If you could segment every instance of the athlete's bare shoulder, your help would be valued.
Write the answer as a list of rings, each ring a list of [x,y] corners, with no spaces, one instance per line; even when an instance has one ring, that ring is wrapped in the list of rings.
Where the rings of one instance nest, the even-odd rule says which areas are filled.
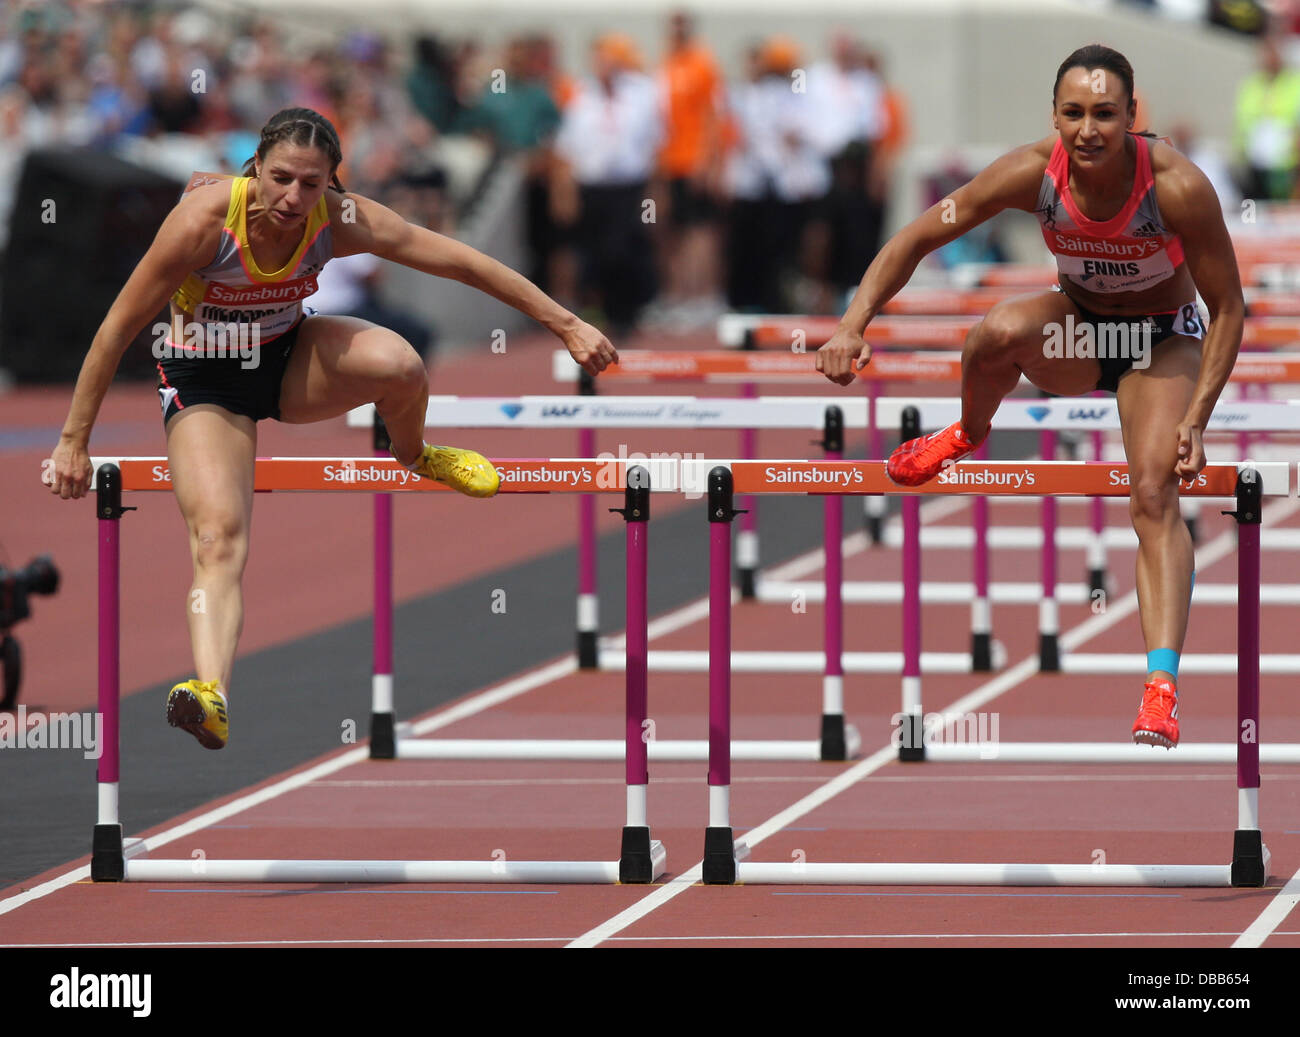
[[[1211,205],[1218,211],[1219,201],[1207,176],[1188,158],[1169,144],[1159,139],[1149,139],[1152,174],[1161,211],[1175,217],[1187,214],[1198,206]]]
[[[158,241],[170,251],[174,250],[206,260],[216,253],[229,208],[231,189],[231,177],[214,174],[196,174],[158,232]],[[205,178],[204,182],[195,182],[199,176]]]
[[[972,183],[982,196],[986,194],[997,203],[997,208],[1011,208],[1032,211],[1036,205],[1043,177],[1049,163],[1056,136],[1015,148],[998,158],[981,172]]]

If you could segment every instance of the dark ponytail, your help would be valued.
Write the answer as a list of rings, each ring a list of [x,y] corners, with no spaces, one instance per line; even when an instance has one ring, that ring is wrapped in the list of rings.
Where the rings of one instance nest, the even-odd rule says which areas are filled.
[[[346,191],[335,173],[342,161],[341,146],[337,132],[329,120],[314,110],[303,108],[288,108],[277,112],[262,130],[255,156],[250,158],[244,165],[242,175],[247,176],[254,175],[257,160],[263,160],[271,148],[277,144],[286,143],[298,146],[318,148],[328,157],[331,167],[330,186],[342,193]]]
[[[1104,70],[1119,77],[1124,86],[1131,104],[1135,96],[1133,68],[1126,58],[1118,52],[1103,45],[1095,44],[1080,48],[1067,57],[1058,69],[1053,89],[1053,105],[1054,107],[1059,86],[1066,73],[1073,68],[1081,68],[1087,71]],[[1141,131],[1135,135],[1158,139],[1157,135],[1148,131]]]

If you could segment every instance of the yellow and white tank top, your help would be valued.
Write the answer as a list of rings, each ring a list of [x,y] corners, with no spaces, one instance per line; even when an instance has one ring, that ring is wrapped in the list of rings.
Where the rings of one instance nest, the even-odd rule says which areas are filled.
[[[279,271],[262,271],[257,265],[249,245],[246,222],[249,177],[238,177],[231,180],[231,194],[220,244],[214,261],[191,274],[172,297],[172,302],[196,321],[207,326],[237,324],[256,326],[257,340],[264,345],[290,329],[302,315],[302,300],[316,292],[318,275],[333,253],[326,199],[323,195],[309,215],[302,237],[292,256]],[[200,181],[196,178],[187,189],[197,186]]]

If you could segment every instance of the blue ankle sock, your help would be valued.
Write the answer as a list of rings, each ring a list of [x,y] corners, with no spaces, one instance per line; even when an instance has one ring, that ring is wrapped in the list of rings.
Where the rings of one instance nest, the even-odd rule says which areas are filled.
[[[1170,649],[1162,648],[1147,653],[1148,673],[1159,671],[1169,673],[1175,681],[1177,680],[1180,657],[1180,653]]]

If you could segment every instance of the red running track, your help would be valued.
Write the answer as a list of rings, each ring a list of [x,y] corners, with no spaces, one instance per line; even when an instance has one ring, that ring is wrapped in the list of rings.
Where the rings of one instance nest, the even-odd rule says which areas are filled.
[[[1262,825],[1272,856],[1269,887],[1259,890],[768,887],[702,887],[690,879],[702,853],[707,807],[704,764],[651,764],[650,825],[668,849],[669,872],[657,887],[286,886],[95,884],[65,879],[81,860],[0,892],[0,945],[481,946],[1229,947],[1251,929],[1266,946],[1300,948],[1295,917],[1269,915],[1282,884],[1300,869],[1300,767],[1263,767]],[[1227,863],[1237,814],[1233,767],[898,764],[888,751],[891,715],[900,707],[896,677],[847,678],[846,712],[863,733],[864,753],[852,763],[735,763],[732,824],[761,860],[1030,862]],[[616,859],[624,806],[621,764],[350,761],[342,752],[324,759],[311,781],[300,770],[246,791],[270,793],[258,804],[214,818],[221,802],[138,835],[192,828],[153,852],[155,856],[435,859]],[[1140,696],[1140,680],[1040,674],[1018,681],[994,674],[925,678],[925,708],[941,712],[976,689],[989,690],[1003,740],[1125,740]],[[567,672],[438,730],[446,737],[619,737],[622,675]],[[737,738],[815,737],[820,707],[820,676],[734,676],[734,731]],[[735,647],[817,648],[821,640],[820,608],[743,604],[733,614]],[[706,675],[651,675],[650,709],[658,738],[705,738]],[[564,543],[572,523],[570,502],[539,499],[525,538],[511,515],[473,516],[502,548],[494,567]],[[1183,680],[1184,738],[1229,742],[1235,715],[1232,677]],[[1079,647],[1090,652],[1141,650],[1135,613],[1131,611],[1132,553],[1115,551],[1111,625]],[[335,620],[342,609],[326,585],[366,581],[364,542],[302,596],[325,598],[267,636],[285,640]],[[847,650],[886,650],[899,644],[898,610],[887,606],[848,606]],[[1263,677],[1264,740],[1300,741],[1300,718],[1289,677]],[[996,607],[995,630],[1015,665],[1036,652],[1035,607]],[[925,607],[925,649],[963,651],[968,639],[966,608]],[[267,429],[263,452],[331,452],[353,439],[323,427],[310,430]],[[283,522],[267,521],[271,499],[258,502],[263,556],[276,552],[270,574],[308,570]],[[1195,611],[1188,643],[1204,650],[1232,650],[1229,609],[1206,607]],[[399,571],[399,600],[469,575],[472,565],[451,560],[440,573]],[[896,553],[872,548],[849,558],[848,578],[890,579],[898,572]],[[123,675],[127,689],[185,664],[180,640]],[[1263,651],[1291,651],[1293,626],[1281,611],[1264,608]],[[992,562],[994,579],[1028,579],[1037,562],[1032,552],[997,551]],[[927,555],[925,578],[970,579],[967,558],[951,551]],[[652,641],[652,648],[705,647],[704,616]],[[1266,553],[1265,580],[1300,583],[1300,556]],[[48,503],[49,533],[72,545],[70,512],[78,506]],[[154,552],[185,558],[173,517],[159,523]],[[157,428],[123,435],[114,452],[156,452]],[[451,530],[470,513],[449,508],[447,515],[406,517],[408,535],[432,522]],[[1035,514],[1023,504],[994,505],[994,523],[1033,525]],[[1232,555],[1199,568],[1199,581],[1231,581]],[[1063,633],[1094,617],[1086,606],[1061,607]],[[1061,552],[1061,578],[1085,571],[1082,552]],[[1206,542],[1228,530],[1228,520],[1205,514]],[[1086,523],[1086,505],[1062,505],[1064,522]],[[67,663],[91,695],[85,659]],[[109,416],[139,412],[118,396]],[[54,703],[52,685],[28,696]],[[447,378],[439,390],[474,391]],[[1300,526],[1294,513],[1269,525]]]

